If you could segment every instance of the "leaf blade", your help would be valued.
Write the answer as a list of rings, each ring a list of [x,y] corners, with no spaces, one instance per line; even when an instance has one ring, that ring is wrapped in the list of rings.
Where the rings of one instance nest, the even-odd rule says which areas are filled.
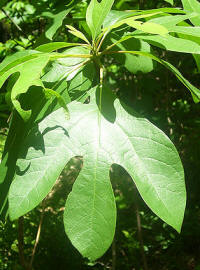
[[[114,2],[114,0],[101,0],[100,4],[97,0],[91,0],[91,1],[87,9],[86,16],[86,21],[91,31],[93,40],[94,40],[101,31],[101,27],[103,23],[104,20],[108,14]]]
[[[66,154],[70,157],[79,155],[83,156],[83,168],[66,202],[65,223],[65,229],[72,242],[84,256],[94,260],[103,254],[112,242],[116,218],[114,199],[109,181],[109,168],[114,163],[121,165],[131,174],[143,198],[154,212],[179,232],[185,207],[185,189],[183,171],[180,159],[171,141],[157,128],[148,121],[123,104],[111,94],[107,88],[103,93],[101,116],[101,125],[99,125],[99,101],[93,97],[90,104],[83,104],[74,102],[69,105],[69,109],[71,117],[70,121],[64,121],[64,116],[62,110],[58,110],[51,114],[39,124],[39,129],[42,136],[42,141],[46,141],[47,145],[53,140],[57,138],[57,129],[59,128],[63,144],[59,151],[62,157],[66,157],[60,162],[55,162],[51,169],[49,182],[53,183],[61,168],[67,160]],[[21,170],[27,169],[22,176],[18,173],[11,187],[9,195],[10,207],[10,215],[16,218],[21,213],[15,214],[19,207],[22,215],[22,199],[18,195],[22,194],[21,186],[24,176],[36,168],[33,162],[29,166],[29,151],[33,153],[34,149],[38,149],[37,145],[38,139],[33,141],[29,133],[28,143],[32,147],[28,147],[28,151],[19,162]],[[32,157],[40,158],[40,169],[43,165],[49,155],[48,151],[36,151]],[[153,174],[156,170],[164,175],[164,181],[159,181]],[[135,142],[137,137],[146,138],[151,147],[147,147],[144,141]],[[35,194],[31,207],[36,206],[39,200]],[[40,186],[46,181],[45,176],[40,174]],[[26,211],[31,210],[24,198],[23,203]],[[34,179],[29,177],[33,182],[29,181],[29,185],[34,191]],[[80,135],[79,130],[84,130],[84,134]],[[161,184],[163,192],[158,192]],[[108,103],[113,105],[108,110]],[[172,162],[167,161],[171,156]],[[157,160],[156,165],[152,158]],[[174,210],[174,201],[177,205]],[[68,134],[63,135],[65,130]],[[85,128],[87,122],[87,130]]]

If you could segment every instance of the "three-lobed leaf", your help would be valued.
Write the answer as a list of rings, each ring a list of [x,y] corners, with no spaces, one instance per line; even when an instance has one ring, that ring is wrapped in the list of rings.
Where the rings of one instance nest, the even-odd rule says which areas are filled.
[[[13,220],[33,209],[49,192],[67,162],[74,156],[83,156],[83,167],[67,200],[64,217],[65,229],[72,243],[80,252],[84,256],[94,260],[103,255],[111,243],[114,236],[116,216],[115,202],[111,185],[109,179],[109,170],[112,164],[118,164],[124,167],[131,176],[145,202],[159,217],[179,231],[182,223],[185,206],[185,193],[184,174],[180,159],[174,146],[167,136],[148,121],[123,104],[110,93],[108,89],[104,89],[102,102],[100,106],[98,93],[89,104],[71,103],[69,107],[71,118],[67,122],[62,111],[58,110],[48,116],[37,126],[33,128],[26,139],[17,163],[18,169],[9,193],[10,216]]]

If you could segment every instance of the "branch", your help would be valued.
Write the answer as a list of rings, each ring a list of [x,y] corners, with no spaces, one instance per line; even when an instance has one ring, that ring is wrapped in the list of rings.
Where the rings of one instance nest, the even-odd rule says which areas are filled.
[[[29,270],[33,269],[32,268],[32,266],[34,259],[35,255],[37,246],[39,242],[40,238],[42,224],[43,222],[44,212],[45,204],[44,206],[44,201],[43,199],[42,206],[42,210],[40,218],[40,222],[39,224],[37,233],[35,243],[33,249],[31,258],[30,263],[28,269]]]
[[[116,270],[116,257],[117,259],[116,254],[116,241],[114,237],[112,245],[112,268],[110,269],[115,270]]]
[[[24,33],[20,26],[16,24],[10,15],[2,8],[1,9],[1,10],[5,15],[15,26],[18,30],[24,34]]]
[[[145,253],[144,246],[143,237],[142,233],[141,220],[139,210],[138,204],[137,202],[136,187],[134,187],[135,198],[134,202],[135,206],[135,210],[136,214],[137,222],[138,235],[140,246],[140,251],[143,263],[144,270],[148,270],[148,267]]]
[[[4,13],[6,17],[10,20],[21,33],[23,33],[23,34],[29,41],[29,43],[30,41],[32,45],[33,43],[29,38],[27,34],[23,31],[21,27],[17,24],[15,22],[9,14],[2,8],[0,10]],[[22,45],[18,43],[19,42],[14,39],[15,42],[19,45],[23,47],[25,46],[22,46]]]

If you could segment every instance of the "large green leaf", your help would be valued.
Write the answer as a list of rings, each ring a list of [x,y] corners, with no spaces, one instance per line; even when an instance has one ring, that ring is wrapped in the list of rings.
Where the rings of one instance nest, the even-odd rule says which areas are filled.
[[[0,219],[3,220],[5,219],[7,212],[8,205],[7,204],[7,199],[9,188],[14,176],[15,172],[16,162],[21,145],[24,139],[29,131],[31,127],[33,122],[41,110],[44,106],[46,101],[43,91],[36,89],[38,88],[33,89],[27,93],[27,94],[22,101],[22,104],[32,109],[32,115],[28,122],[24,122],[23,120],[15,110],[13,114],[10,127],[3,154],[2,161],[0,164]]]
[[[11,123],[3,154],[2,162],[0,164],[0,219],[4,221],[6,216],[8,207],[7,202],[7,197],[9,188],[14,176],[16,168],[16,162],[19,152],[21,146],[24,140],[32,127],[34,122],[39,122],[47,115],[60,107],[59,103],[57,98],[53,96],[48,101],[42,88],[35,87],[31,87],[27,93],[24,97],[19,99],[23,107],[28,108],[32,110],[31,118],[26,122],[24,122],[16,111],[14,111]],[[51,87],[55,92],[60,94],[65,101],[65,103],[69,103],[70,101],[67,90],[67,83],[64,79],[60,81],[59,73],[56,78],[54,75],[54,81],[48,82],[48,74],[46,74],[44,83],[45,87]]]
[[[96,0],[91,0],[91,1],[87,9],[86,18],[87,23],[90,29],[92,34],[92,37],[94,40],[101,31],[101,27],[103,23],[104,20],[110,11],[112,6],[114,2],[114,0],[101,0],[101,2],[99,2]]]
[[[198,26],[194,27],[190,27],[192,26],[184,21],[187,19],[193,18],[197,15],[196,14],[194,11],[193,13],[186,15],[165,16],[150,20],[151,22],[155,22],[165,26],[170,32],[174,32],[178,34],[178,36],[182,39],[189,40],[193,42],[198,43],[199,46],[200,44],[200,27]],[[196,62],[198,70],[200,71],[200,55],[196,54],[193,54],[193,56]],[[182,24],[177,26],[178,22]],[[200,24],[196,24],[199,25],[200,25]]]
[[[18,168],[15,178],[11,186],[9,194],[10,217],[13,220],[33,209],[49,192],[67,162],[74,156],[83,156],[83,167],[67,200],[64,217],[65,228],[66,232],[73,244],[85,257],[94,260],[102,255],[110,245],[114,235],[116,215],[115,203],[112,189],[109,179],[109,170],[111,165],[115,163],[124,167],[131,176],[145,202],[159,217],[179,231],[182,223],[185,206],[185,193],[184,174],[180,159],[174,146],[167,136],[155,126],[113,97],[108,89],[104,89],[103,98],[99,100],[99,92],[91,101],[89,105],[75,102],[70,104],[69,108],[71,117],[69,121],[66,120],[62,110],[58,110],[46,117],[39,125],[34,127],[25,141],[17,164]]]
[[[40,53],[36,51],[24,51],[16,54],[3,61],[0,66],[0,88],[4,83],[12,74],[16,73],[20,74],[11,90],[11,100],[14,106],[23,119],[26,121],[30,118],[31,114],[31,110],[24,110],[21,106],[18,100],[20,94],[26,93],[30,86],[35,85],[42,85],[40,78],[42,70],[46,66],[49,61],[50,57],[49,55]]]

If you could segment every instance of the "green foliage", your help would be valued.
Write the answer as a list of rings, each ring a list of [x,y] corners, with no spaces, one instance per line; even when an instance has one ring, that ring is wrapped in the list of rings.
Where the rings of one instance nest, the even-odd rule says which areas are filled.
[[[99,2],[96,0],[92,0],[89,5],[87,11],[86,16],[86,20],[92,34],[93,41],[98,36],[101,31],[101,27],[112,6],[114,2],[114,0],[103,0],[100,2]]]
[[[200,100],[200,90],[189,82],[176,67],[158,55],[160,51],[164,54],[168,51],[200,55],[198,19],[196,13],[199,7],[196,1],[183,1],[184,10],[165,8],[146,10],[119,11],[111,10],[114,1],[103,0],[100,2],[92,0],[85,11],[86,19],[80,26],[85,29],[84,33],[75,25],[69,23],[74,20],[66,17],[69,13],[71,17],[76,4],[74,0],[68,6],[52,4],[42,13],[42,17],[53,19],[45,28],[45,32],[35,41],[34,50],[25,49],[8,57],[0,64],[0,86],[4,92],[2,101],[11,104],[13,114],[0,166],[0,212],[3,218],[9,213],[10,219],[14,220],[34,209],[49,193],[68,162],[74,157],[79,156],[83,157],[83,165],[71,192],[67,198],[64,216],[65,231],[72,243],[82,255],[92,261],[102,256],[112,243],[116,224],[116,212],[115,199],[109,177],[110,168],[114,163],[122,166],[131,177],[144,201],[153,212],[164,221],[180,232],[185,210],[186,198],[183,169],[180,158],[173,144],[167,136],[133,108],[131,104],[127,105],[118,93],[111,93],[112,85],[108,72],[107,63],[118,62],[134,74],[151,72],[155,68],[153,61],[161,64],[175,75],[190,91],[193,99],[197,104]],[[66,20],[65,36],[57,38]],[[185,26],[187,18],[196,26]],[[34,4],[38,14],[41,6]],[[130,238],[129,232],[124,231],[125,237]],[[77,43],[77,39],[83,41],[85,43]],[[123,98],[126,93],[120,90]],[[46,5],[45,0],[42,5]]]

